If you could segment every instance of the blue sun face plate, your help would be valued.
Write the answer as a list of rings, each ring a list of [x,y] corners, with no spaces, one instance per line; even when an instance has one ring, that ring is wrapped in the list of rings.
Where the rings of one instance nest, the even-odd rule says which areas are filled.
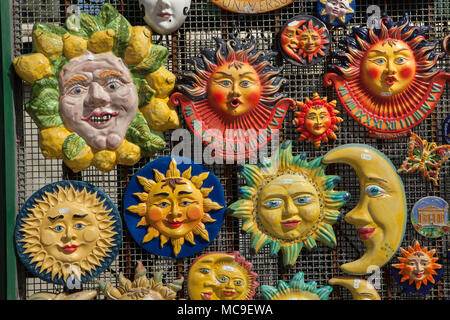
[[[17,255],[23,264],[31,273],[45,281],[66,286],[70,289],[79,289],[78,285],[89,281],[101,274],[115,260],[122,242],[122,222],[120,214],[117,208],[107,194],[100,189],[86,182],[69,180],[65,180],[49,184],[37,191],[30,197],[27,200],[21,209],[17,217],[14,234]],[[111,229],[115,234],[112,239],[107,256],[100,260],[100,266],[93,265],[92,269],[81,276],[81,280],[70,276],[64,281],[62,276],[57,275],[52,278],[51,270],[48,272],[37,266],[38,262],[31,263],[33,257],[29,253],[25,253],[26,249],[25,247],[26,243],[22,241],[25,237],[24,232],[20,230],[23,228],[24,219],[29,217],[30,213],[29,209],[33,209],[36,204],[46,196],[45,192],[53,194],[58,191],[58,186],[64,188],[69,188],[71,184],[76,191],[81,191],[85,188],[88,193],[93,194],[97,193],[96,198],[100,202],[104,201],[103,206],[106,210],[112,210],[109,214],[110,219],[113,223]]]
[[[217,236],[222,226],[224,218],[226,204],[224,192],[221,184],[218,178],[209,170],[201,165],[193,163],[190,159],[182,157],[161,157],[149,163],[138,171],[135,174],[130,181],[125,192],[124,199],[123,213],[125,222],[130,233],[133,238],[142,248],[155,255],[173,258],[182,258],[190,256],[200,251],[208,246]],[[154,169],[165,175],[170,163],[172,159],[176,159],[177,167],[181,174],[192,166],[191,176],[196,176],[205,172],[209,172],[209,176],[205,179],[201,188],[208,188],[213,187],[213,189],[207,197],[220,205],[222,209],[209,211],[208,214],[217,221],[210,223],[204,223],[206,230],[209,235],[209,242],[205,240],[198,235],[194,235],[194,239],[195,245],[187,241],[181,246],[181,251],[175,256],[170,238],[161,248],[159,236],[148,242],[143,243],[143,239],[147,233],[148,226],[137,226],[142,217],[128,210],[130,206],[137,205],[143,202],[134,194],[145,192],[137,177],[140,176],[149,179],[154,180]]]

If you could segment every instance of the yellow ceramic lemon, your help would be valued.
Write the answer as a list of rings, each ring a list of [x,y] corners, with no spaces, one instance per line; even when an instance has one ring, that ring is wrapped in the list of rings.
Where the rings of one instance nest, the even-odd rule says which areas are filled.
[[[354,300],[381,300],[380,296],[374,287],[371,283],[363,279],[351,278],[332,278],[327,282],[331,285],[339,285],[344,287],[348,289],[351,293]]]
[[[140,152],[140,148],[136,145],[127,141],[125,139],[116,151],[117,155],[117,161],[119,164],[128,165],[130,166],[135,164],[139,160],[141,156]]]
[[[87,51],[87,45],[88,41],[83,38],[69,33],[66,33],[62,38],[64,46],[64,54],[67,58],[71,59],[82,55]]]
[[[91,148],[87,145],[85,145],[82,149],[74,158],[70,160],[63,156],[64,163],[70,168],[71,168],[73,172],[78,172],[83,170],[87,168],[91,165],[94,155]]]
[[[150,74],[146,78],[148,84],[156,91],[155,96],[159,98],[167,98],[174,88],[176,79],[175,75],[163,66],[161,66],[158,70]]]
[[[169,98],[162,99],[158,98],[152,98],[149,104],[145,105],[140,109],[145,118],[149,125],[153,130],[159,131],[163,131],[171,129],[175,129],[179,127],[179,119],[175,107],[172,106],[169,101]]]
[[[106,172],[108,172],[114,168],[116,164],[117,159],[117,155],[115,151],[103,150],[96,152],[94,155],[93,163],[92,163],[95,167],[101,171]]]
[[[50,59],[55,59],[61,56],[63,51],[63,42],[61,37],[55,34],[38,29],[35,29],[33,33],[33,43],[35,47],[36,51],[43,54]]]
[[[124,56],[124,60],[127,64],[131,65],[135,65],[144,60],[149,54],[152,46],[151,39],[151,33],[150,29],[144,26],[134,26],[131,30],[131,34],[129,43],[126,49]]]
[[[66,138],[73,133],[69,131],[64,127],[50,127],[40,131],[39,140],[39,145],[45,158],[60,158],[62,155],[62,146]]]
[[[114,41],[115,31],[110,29],[108,30],[104,30],[95,32],[90,38],[87,45],[88,50],[93,52],[96,53],[103,53],[112,51],[114,45]]]
[[[377,150],[367,145],[357,144],[347,144],[334,149],[325,155],[322,162],[326,164],[333,163],[343,163],[348,164],[356,171],[360,184],[360,199],[355,208],[345,215],[345,221],[355,226],[359,236],[365,245],[367,249],[363,256],[359,259],[341,266],[343,271],[350,274],[360,275],[368,273],[373,266],[381,267],[388,262],[399,248],[402,241],[406,226],[407,216],[406,198],[403,183],[391,161],[383,154]]]
[[[53,75],[48,58],[44,54],[40,53],[32,53],[34,54],[25,55],[18,57],[13,60],[13,65],[18,76],[27,82],[32,83],[43,78],[50,77]]]

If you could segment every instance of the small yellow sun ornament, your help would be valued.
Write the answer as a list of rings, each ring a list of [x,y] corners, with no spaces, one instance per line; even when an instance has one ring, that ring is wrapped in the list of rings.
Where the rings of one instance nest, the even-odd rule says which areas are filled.
[[[328,300],[329,295],[332,291],[332,287],[328,286],[325,286],[321,288],[317,288],[317,284],[314,280],[306,283],[305,284],[303,272],[298,272],[291,280],[289,284],[281,280],[278,282],[278,286],[276,288],[271,286],[265,285],[261,286],[261,290],[263,294],[265,300]]]
[[[176,300],[176,293],[181,290],[184,279],[183,277],[166,286],[164,286],[162,281],[163,273],[161,272],[156,273],[152,278],[148,279],[146,276],[147,271],[140,260],[138,261],[133,282],[124,277],[120,272],[117,278],[119,284],[116,289],[111,283],[108,282],[98,281],[99,287],[105,296],[107,300]]]
[[[325,165],[321,163],[321,157],[307,163],[305,153],[292,157],[292,141],[285,141],[271,159],[267,159],[260,165],[244,165],[241,172],[248,185],[240,188],[241,199],[229,206],[229,210],[232,216],[243,219],[243,230],[251,234],[253,248],[258,251],[268,243],[271,248],[271,255],[276,255],[281,248],[283,255],[283,261],[285,265],[294,265],[303,247],[310,249],[316,248],[316,241],[319,241],[330,247],[335,247],[336,239],[332,226],[340,217],[339,209],[349,200],[349,193],[342,191],[333,191],[334,186],[340,181],[340,177],[325,175]]]
[[[408,250],[401,248],[400,249],[402,257],[398,257],[399,263],[392,265],[394,273],[394,277],[404,288],[406,293],[417,293],[426,294],[439,280],[442,275],[443,267],[435,262],[439,259],[434,256],[436,251],[435,249],[429,251],[427,247],[421,248],[420,243],[416,240],[415,240],[412,247],[408,245]]]
[[[223,219],[224,196],[220,184],[215,176],[210,171],[204,171],[197,175],[192,174],[193,168],[197,169],[200,165],[185,165],[183,161],[180,165],[185,166],[186,170],[182,174],[178,168],[176,158],[164,157],[154,161],[136,173],[136,181],[132,181],[126,190],[125,201],[125,219],[132,236],[147,249],[154,253],[169,256],[182,257],[184,253],[179,255],[184,246],[189,253],[201,244],[204,248],[216,236],[221,226]],[[214,237],[210,238],[210,234],[205,224],[212,224],[214,228]],[[222,205],[212,200],[210,195],[218,193]],[[167,252],[165,245],[170,240],[172,247],[171,252]],[[157,168],[166,167],[170,160],[165,176]],[[215,181],[212,186],[208,181],[209,187],[204,187],[205,182],[209,179]],[[152,247],[156,245],[152,240],[159,238],[159,249]],[[208,213],[215,210],[215,219]],[[194,239],[195,235],[200,236],[199,243]],[[146,231],[142,237],[142,226]],[[146,178],[152,173],[153,179]],[[137,215],[142,218],[135,221]],[[135,203],[138,198],[137,204],[129,205],[131,203]],[[133,192],[143,189],[143,192]],[[183,158],[190,163],[189,159]]]
[[[121,243],[122,229],[120,214],[110,199],[99,189],[86,183],[78,181],[62,181],[45,186],[28,199],[21,210],[17,221],[15,234],[18,256],[26,267],[37,276],[49,282],[67,285],[86,282],[95,277],[111,264],[118,252]]]

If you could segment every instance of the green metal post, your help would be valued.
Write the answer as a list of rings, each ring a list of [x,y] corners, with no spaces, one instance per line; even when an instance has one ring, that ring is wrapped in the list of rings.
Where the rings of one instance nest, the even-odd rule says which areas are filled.
[[[0,3],[0,26],[1,48],[1,74],[0,87],[2,100],[2,104],[0,114],[0,185],[1,227],[1,287],[1,298],[11,300],[17,299],[17,286],[16,261],[13,237],[15,223],[16,209],[16,188],[15,125],[13,95],[12,76],[12,37],[11,21],[12,11],[11,1],[2,0]]]

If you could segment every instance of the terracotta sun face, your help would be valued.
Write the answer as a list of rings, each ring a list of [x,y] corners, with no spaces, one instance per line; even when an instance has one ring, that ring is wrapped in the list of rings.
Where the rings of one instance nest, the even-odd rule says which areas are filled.
[[[403,19],[395,24],[385,15],[381,20],[380,29],[369,28],[355,28],[350,37],[342,39],[341,43],[345,45],[347,51],[335,53],[343,63],[332,65],[333,72],[325,75],[324,83],[327,87],[333,84],[343,106],[356,121],[370,129],[369,136],[376,138],[387,139],[400,138],[408,135],[413,127],[425,119],[432,111],[438,102],[450,75],[436,68],[437,62],[443,55],[433,52],[438,43],[429,43],[425,37],[427,28],[410,26],[409,18],[406,14]]]
[[[104,267],[106,260],[111,260],[113,249],[117,252],[117,237],[121,235],[121,230],[117,229],[121,219],[113,215],[112,209],[107,209],[105,202],[97,192],[75,189],[71,183],[56,184],[53,192],[46,192],[40,199],[36,198],[33,207],[28,209],[28,216],[22,219],[18,231],[21,236],[18,241],[19,248],[23,255],[30,258],[30,266],[34,265],[34,269],[41,277],[50,273],[49,281],[56,282],[67,281],[69,276],[79,280],[92,275],[93,270]]]
[[[335,246],[336,239],[331,225],[337,221],[340,215],[338,210],[349,198],[348,192],[331,191],[340,178],[333,176],[324,176],[320,158],[308,163],[304,154],[293,157],[291,141],[285,141],[276,155],[261,165],[245,165],[241,173],[247,181],[247,186],[242,187],[240,191],[242,199],[235,202],[229,208],[232,216],[243,219],[243,230],[252,234],[252,246],[257,251],[267,244],[271,245],[271,254],[276,254],[281,248],[283,253],[283,262],[287,265],[294,265],[303,246],[309,249],[316,247],[316,241],[320,241],[331,247]],[[324,189],[325,185],[330,186]]]
[[[274,287],[266,285],[261,286],[261,290],[266,301],[267,300],[328,300],[329,295],[332,291],[332,287],[326,286],[318,289],[316,281],[312,281],[305,283],[304,276],[303,272],[298,272],[291,280],[289,283],[280,280],[277,287]]]
[[[146,228],[146,233],[142,240],[142,245],[159,237],[161,249],[170,239],[173,249],[173,253],[176,257],[180,252],[185,241],[195,246],[194,234],[206,241],[210,241],[209,235],[204,223],[212,223],[216,221],[207,213],[213,210],[220,210],[222,206],[207,197],[214,188],[202,188],[204,180],[208,178],[209,172],[204,172],[197,176],[191,176],[191,167],[181,174],[177,167],[177,162],[173,158],[165,175],[154,169],[154,180],[137,175],[137,179],[145,191],[133,194],[140,200],[138,204],[127,207],[127,210],[142,217],[135,227],[138,228],[142,227]]]
[[[341,123],[344,120],[336,115],[340,112],[335,109],[336,105],[336,101],[327,102],[327,98],[322,98],[315,92],[311,101],[308,97],[305,103],[301,102],[297,102],[299,111],[295,113],[295,117],[293,124],[298,127],[297,131],[300,133],[299,140],[301,141],[306,140],[309,142],[313,142],[316,148],[320,147],[322,141],[326,142],[330,139],[334,140],[338,138],[334,132],[338,129],[337,124]]]
[[[213,252],[201,256],[194,261],[189,271],[187,287],[190,299],[195,300],[251,300],[255,294],[255,290],[258,285],[256,281],[257,275],[251,271],[252,264],[248,262],[236,252],[230,254],[218,252]]]
[[[328,32],[324,23],[312,16],[297,16],[287,22],[283,28],[280,35],[280,45],[283,55],[291,62],[297,65],[304,66],[308,66],[319,62],[328,52],[330,48],[330,41]]]
[[[416,240],[413,245],[413,247],[409,246],[407,250],[400,248],[402,256],[397,259],[401,262],[397,264],[393,264],[393,267],[399,270],[398,274],[401,275],[400,281],[414,286],[416,290],[420,289],[422,285],[426,286],[429,282],[435,284],[435,278],[433,277],[439,274],[435,271],[443,267],[439,264],[435,263],[439,258],[434,257],[436,249],[428,250],[427,247],[421,248],[420,243]]]

